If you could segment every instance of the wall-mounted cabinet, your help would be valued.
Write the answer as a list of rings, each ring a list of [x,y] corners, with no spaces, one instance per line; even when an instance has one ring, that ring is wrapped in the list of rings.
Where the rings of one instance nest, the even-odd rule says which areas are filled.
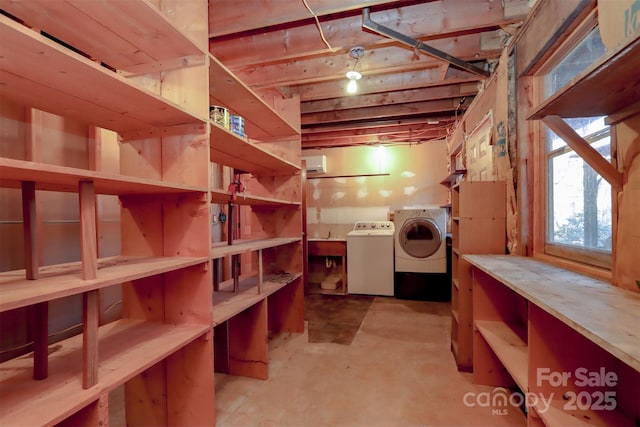
[[[124,385],[127,425],[211,425],[215,423],[211,313],[211,276],[209,246],[210,223],[208,213],[208,149],[207,102],[203,97],[182,95],[208,92],[206,20],[207,2],[194,0],[187,6],[169,10],[145,1],[103,2],[53,2],[36,0],[28,2],[3,2],[0,23],[1,54],[0,63],[1,100],[29,112],[14,125],[23,131],[24,154],[0,158],[0,186],[20,189],[24,230],[23,237],[25,268],[0,273],[1,312],[28,307],[34,357],[20,357],[3,362],[0,383],[0,425],[107,425],[109,421],[109,392]],[[86,124],[86,129],[105,128],[120,134],[119,174],[50,164],[40,158],[48,137],[32,114],[34,108]],[[52,192],[78,194],[80,237],[75,249],[58,240],[60,250],[81,254],[75,262],[43,266],[38,256],[43,237],[36,223],[41,195]],[[119,256],[99,258],[97,248],[97,198],[102,194],[119,196],[122,250]],[[82,334],[48,345],[48,303],[76,295],[82,298]],[[101,289],[122,287],[122,319],[102,325],[99,319]]]
[[[471,370],[473,365],[473,322],[472,299],[473,291],[470,266],[463,258],[463,254],[487,254],[492,253],[501,254],[505,253],[506,237],[506,187],[504,182],[470,182],[464,181],[452,186],[451,230],[452,238],[452,313],[451,348],[459,370]]]

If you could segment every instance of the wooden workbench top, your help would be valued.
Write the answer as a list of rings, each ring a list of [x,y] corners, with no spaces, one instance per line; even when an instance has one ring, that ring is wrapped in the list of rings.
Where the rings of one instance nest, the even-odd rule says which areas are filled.
[[[575,273],[528,257],[504,255],[464,255],[463,258],[479,269],[554,316],[578,332],[635,369],[640,370],[640,329],[637,324],[640,317],[640,294],[616,287],[606,282]]]

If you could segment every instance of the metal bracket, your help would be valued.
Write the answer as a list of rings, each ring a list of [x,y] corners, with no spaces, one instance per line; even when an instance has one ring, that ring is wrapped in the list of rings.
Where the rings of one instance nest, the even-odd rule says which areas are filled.
[[[451,64],[464,70],[486,78],[490,76],[490,73],[468,62],[452,56],[433,47],[426,45],[420,41],[407,36],[387,27],[381,25],[370,20],[370,8],[363,8],[363,28],[367,29],[387,37],[398,41],[415,49],[419,49],[428,54]]]

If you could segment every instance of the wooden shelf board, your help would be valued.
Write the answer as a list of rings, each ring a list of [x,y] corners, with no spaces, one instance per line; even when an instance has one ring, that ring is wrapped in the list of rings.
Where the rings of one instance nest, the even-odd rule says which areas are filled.
[[[210,148],[210,160],[216,163],[225,165],[244,172],[251,172],[258,175],[272,175],[291,174],[301,170],[300,166],[294,164],[266,150],[258,144],[252,143],[224,128],[214,123],[211,123]]]
[[[229,245],[225,242],[216,243],[211,247],[210,256],[213,259],[219,258],[230,255],[234,255],[285,245],[292,243],[301,241],[301,237],[291,237],[287,238],[276,238],[252,240],[235,240],[232,245]]]
[[[0,38],[2,42],[2,55],[0,59],[0,81],[3,96],[21,104],[119,132],[168,127],[178,125],[204,123],[206,119],[192,114],[176,104],[130,82],[124,77],[77,53],[0,14]],[[119,4],[140,2],[119,2]]]
[[[294,274],[272,275],[264,275],[261,287],[261,293],[258,293],[258,276],[252,276],[240,278],[239,289],[237,293],[232,292],[233,284],[233,280],[228,280],[220,284],[220,291],[214,292],[212,314],[214,327],[226,321],[289,284],[300,277],[301,273]]]
[[[204,58],[205,53],[197,47],[195,43],[173,25],[161,11],[150,2],[144,1],[98,2],[77,1],[53,2],[49,0],[31,0],[27,2],[3,2],[2,8],[7,12],[21,19],[25,19],[30,26],[42,30],[81,51],[115,68],[124,70],[189,56],[199,55]]]
[[[459,323],[459,315],[457,310],[452,309],[452,317],[455,321],[458,325]]]
[[[583,427],[600,426],[633,427],[637,425],[634,421],[618,411],[602,410],[576,410],[566,411],[563,409],[567,401],[563,400],[553,400],[548,409],[544,409],[539,401],[538,406],[533,408],[538,416],[540,417],[546,426],[553,427]]]
[[[50,346],[49,365],[49,377],[44,380],[31,380],[32,358],[24,356],[0,364],[0,394],[2,401],[0,408],[0,425],[23,426],[52,425],[61,421],[82,408],[165,358],[209,331],[211,325],[174,325],[126,320],[121,320],[99,327],[99,363],[98,384],[88,389],[82,389],[82,334]]]
[[[557,115],[565,118],[602,116],[611,115],[637,102],[640,97],[640,76],[637,59],[640,55],[640,38],[636,38],[618,51],[609,53],[604,56],[568,83],[559,91],[539,106],[529,115],[528,119],[540,119],[549,115]]]
[[[458,281],[459,282],[457,278],[456,279],[452,279],[452,283],[454,287],[458,290],[459,290],[459,285]]]
[[[457,170],[452,172],[440,182],[441,185],[450,186],[456,182],[461,175],[465,175],[467,171],[466,172],[466,169],[462,170]]]
[[[476,328],[480,333],[518,385],[522,391],[528,391],[528,349],[527,345],[509,326],[502,322],[496,321],[483,321],[477,320],[474,322]]]
[[[210,90],[212,103],[223,106],[244,117],[247,132],[251,138],[257,138],[299,135],[301,131],[281,116],[212,55],[210,55]]]
[[[511,255],[463,255],[464,259],[553,316],[636,370],[640,370],[640,330],[637,326],[637,311],[640,304],[640,294],[622,289],[600,280],[569,271],[531,258]]]
[[[0,273],[0,312],[81,293],[114,285],[124,282],[180,269],[209,262],[207,257],[133,257],[118,256],[99,259],[96,279],[82,280],[82,267],[80,262],[40,267],[39,272],[40,278],[36,280],[27,280],[25,270],[18,270]]]
[[[208,189],[186,185],[171,184],[156,180],[138,178],[130,176],[106,173],[82,169],[4,158],[0,157],[0,187],[20,188],[22,181],[35,181],[37,190],[68,192],[78,192],[78,185],[80,181],[93,181],[96,194],[122,195],[141,194],[170,194],[190,192],[206,192]]]
[[[291,201],[274,198],[265,197],[248,194],[238,194],[234,204],[239,205],[245,205],[257,207],[262,206],[299,207],[302,203],[299,201]],[[211,202],[219,204],[228,204],[230,196],[229,193],[224,190],[213,189],[211,192]]]

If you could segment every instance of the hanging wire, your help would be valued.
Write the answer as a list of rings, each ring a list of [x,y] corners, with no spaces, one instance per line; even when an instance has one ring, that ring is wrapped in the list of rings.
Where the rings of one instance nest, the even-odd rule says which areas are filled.
[[[307,0],[302,0],[302,1],[307,9],[313,16],[316,22],[316,24],[320,33],[320,35],[323,41],[331,52],[335,52],[336,50],[329,43],[326,39],[324,35],[323,31],[318,18],[317,16],[309,6],[306,1]]]

